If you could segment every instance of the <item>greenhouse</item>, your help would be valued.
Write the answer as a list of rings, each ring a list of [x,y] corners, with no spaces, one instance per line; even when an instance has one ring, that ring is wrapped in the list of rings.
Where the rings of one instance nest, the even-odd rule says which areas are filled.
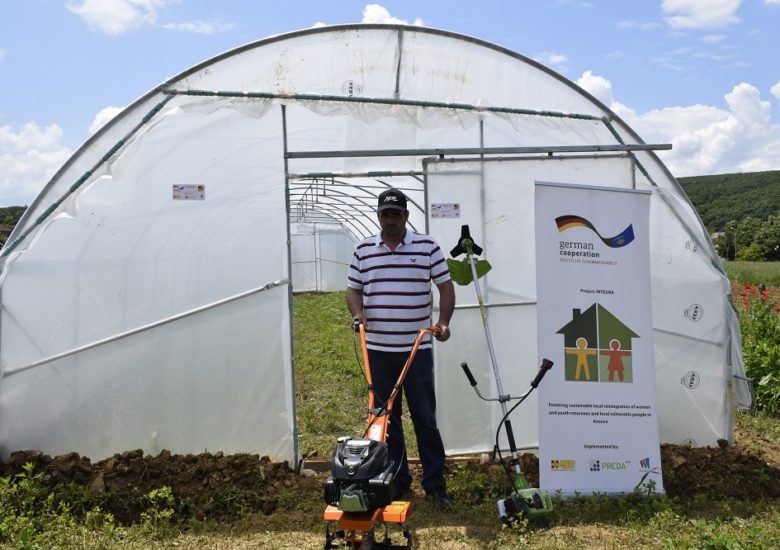
[[[613,112],[575,84],[527,57],[474,38],[429,28],[389,25],[351,25],[309,29],[257,41],[196,65],[149,91],[89,139],[59,170],[34,201],[0,253],[0,454],[36,448],[52,455],[73,451],[98,459],[129,449],[191,453],[207,451],[250,452],[298,461],[291,320],[292,292],[344,290],[353,243],[378,231],[375,197],[388,186],[402,189],[410,199],[410,226],[435,237],[446,251],[457,243],[461,225],[467,223],[493,269],[482,283],[505,387],[518,393],[534,375],[541,350],[537,350],[534,251],[534,181],[651,190],[650,225],[651,275],[658,412],[662,442],[715,445],[718,439],[731,440],[735,410],[752,402],[741,359],[738,323],[729,298],[730,286],[698,215],[655,152],[669,146],[646,143]],[[458,287],[452,341],[435,348],[440,429],[449,455],[490,451],[493,429],[500,417],[498,407],[475,400],[457,365],[467,360],[488,394],[491,382],[483,339],[466,337],[482,330],[474,290]],[[532,449],[539,444],[534,405],[515,421],[519,446]],[[459,209],[459,217],[437,215],[440,207]]]

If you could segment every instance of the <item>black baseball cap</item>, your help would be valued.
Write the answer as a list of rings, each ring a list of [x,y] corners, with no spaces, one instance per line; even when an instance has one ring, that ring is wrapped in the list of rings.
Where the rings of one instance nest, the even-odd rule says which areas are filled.
[[[384,210],[391,209],[399,210],[403,211],[407,210],[407,198],[401,191],[391,188],[381,193],[378,197],[377,213]]]

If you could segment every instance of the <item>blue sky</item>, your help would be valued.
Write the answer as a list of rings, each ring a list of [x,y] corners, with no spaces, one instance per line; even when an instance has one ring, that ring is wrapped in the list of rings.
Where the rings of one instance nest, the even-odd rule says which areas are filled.
[[[465,34],[501,45],[541,62],[580,85],[609,105],[649,143],[673,143],[673,150],[661,156],[676,176],[780,169],[780,0],[532,0],[428,1],[386,0],[377,4],[351,0],[270,2],[257,0],[0,0],[0,206],[29,203],[62,163],[106,120],[159,83],[210,57],[261,38],[323,24],[388,22],[416,24]]]

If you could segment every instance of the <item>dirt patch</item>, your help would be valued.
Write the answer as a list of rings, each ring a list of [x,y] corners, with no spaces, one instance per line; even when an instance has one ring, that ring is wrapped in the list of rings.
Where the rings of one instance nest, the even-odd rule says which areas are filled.
[[[698,448],[666,444],[661,446],[661,454],[664,485],[668,495],[672,496],[689,497],[700,494],[713,498],[733,497],[738,498],[780,497],[780,469],[777,464],[770,463],[763,457],[754,456],[740,447]]]
[[[260,512],[271,515],[276,509],[279,498],[285,491],[297,489],[321,491],[321,482],[315,478],[297,475],[291,470],[287,462],[272,462],[269,458],[251,454],[206,453],[195,455],[175,455],[165,450],[156,456],[146,455],[140,449],[121,453],[93,464],[89,458],[73,453],[52,457],[36,451],[21,451],[13,453],[6,464],[0,463],[0,474],[7,476],[22,472],[25,463],[34,463],[36,472],[44,473],[43,482],[53,487],[59,483],[72,484],[88,489],[92,503],[99,503],[104,510],[113,513],[117,520],[125,524],[135,522],[150,504],[146,496],[153,489],[169,486],[176,500],[176,515],[179,520],[189,518],[227,520],[235,518],[246,512]]]
[[[222,454],[174,455],[166,450],[154,457],[137,450],[121,453],[95,463],[75,453],[52,457],[36,451],[14,452],[7,463],[0,463],[0,475],[7,476],[21,472],[25,463],[34,463],[36,472],[44,473],[44,482],[53,487],[59,483],[72,483],[89,495],[93,504],[99,504],[124,524],[137,521],[149,504],[146,495],[153,489],[168,485],[176,499],[176,517],[182,521],[191,517],[230,520],[248,512],[273,514],[286,491],[304,491],[319,500],[326,471],[314,476],[296,475],[286,462],[274,463],[268,458],[250,454]],[[739,445],[731,447],[701,448],[665,444],[661,446],[664,485],[668,496],[679,497],[706,496],[710,498],[756,498],[761,497],[780,498],[780,451],[768,441],[753,441],[751,436],[738,432]],[[505,478],[499,465],[483,465],[473,462],[453,461],[447,466],[451,474],[457,469],[483,473],[491,483],[504,484]],[[537,457],[524,453],[521,464],[530,482],[537,485],[539,468]],[[458,497],[470,500],[467,486]]]

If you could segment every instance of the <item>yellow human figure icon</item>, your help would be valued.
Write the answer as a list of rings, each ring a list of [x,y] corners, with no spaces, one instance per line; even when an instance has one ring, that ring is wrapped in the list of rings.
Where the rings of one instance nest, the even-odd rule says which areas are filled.
[[[579,337],[576,341],[577,349],[566,349],[565,354],[576,355],[577,360],[575,372],[575,380],[581,380],[581,369],[584,370],[585,380],[590,382],[590,372],[588,362],[588,356],[594,356],[598,353],[594,350],[586,349],[588,342],[584,337]]]

